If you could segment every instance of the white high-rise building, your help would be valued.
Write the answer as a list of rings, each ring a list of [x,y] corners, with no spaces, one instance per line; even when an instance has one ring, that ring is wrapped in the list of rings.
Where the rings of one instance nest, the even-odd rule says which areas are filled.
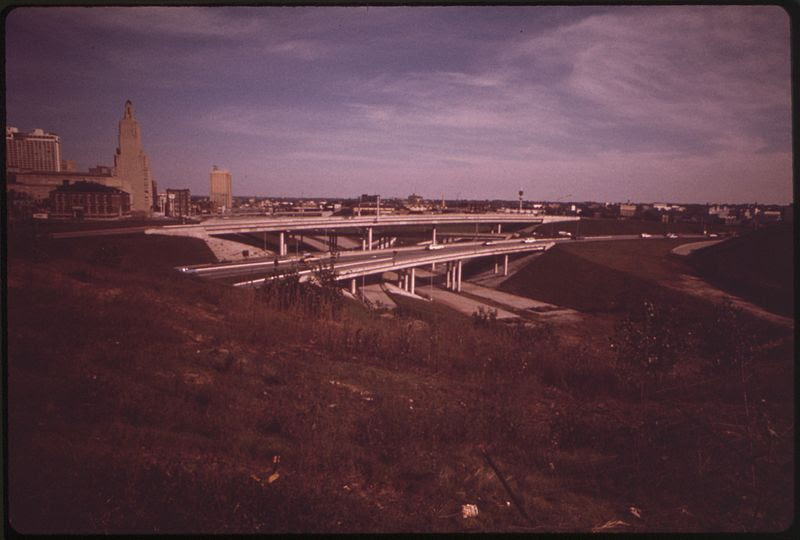
[[[37,128],[28,133],[22,133],[15,127],[6,126],[6,170],[32,171],[43,172],[61,172],[61,163],[60,140],[59,136]]]
[[[148,214],[152,213],[153,199],[152,188],[153,184],[147,157],[142,148],[139,126],[133,115],[132,103],[129,99],[125,104],[123,117],[119,122],[118,148],[114,157],[114,176],[121,178],[125,187],[131,194],[131,211],[136,212],[144,212]]]

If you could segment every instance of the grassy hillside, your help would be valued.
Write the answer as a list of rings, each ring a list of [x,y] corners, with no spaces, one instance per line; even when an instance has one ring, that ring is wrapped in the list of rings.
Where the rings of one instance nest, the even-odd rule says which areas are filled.
[[[690,349],[673,369],[652,378],[610,351],[563,344],[557,329],[517,327],[446,316],[409,305],[391,320],[346,303],[328,312],[306,311],[293,304],[279,310],[271,297],[183,276],[171,270],[174,265],[204,262],[210,255],[200,242],[176,238],[133,235],[119,238],[32,242],[10,237],[8,267],[8,482],[11,523],[18,531],[40,533],[472,532],[622,531],[758,531],[783,529],[792,521],[792,414],[791,342],[785,340],[749,349],[745,381],[739,369],[717,369],[714,350]],[[479,516],[465,520],[460,514],[462,504],[477,504]],[[743,407],[742,390],[748,391],[748,409]]]
[[[689,263],[699,275],[718,286],[753,302],[773,312],[790,317],[794,315],[794,274],[793,225],[789,222],[761,229],[710,247],[693,252],[689,257]]]

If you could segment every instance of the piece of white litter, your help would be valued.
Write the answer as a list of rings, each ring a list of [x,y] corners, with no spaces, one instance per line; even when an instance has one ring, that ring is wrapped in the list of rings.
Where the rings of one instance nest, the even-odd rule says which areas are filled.
[[[461,510],[462,518],[467,518],[476,517],[478,514],[478,507],[473,504],[463,504]]]

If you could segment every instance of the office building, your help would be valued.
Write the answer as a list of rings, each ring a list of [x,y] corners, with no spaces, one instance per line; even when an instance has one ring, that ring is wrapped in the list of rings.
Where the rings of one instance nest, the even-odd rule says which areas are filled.
[[[230,172],[220,169],[215,164],[210,174],[210,199],[213,211],[218,212],[232,209],[233,200],[232,193],[232,180]]]
[[[190,215],[191,203],[190,189],[168,189],[166,191],[166,198],[165,215],[169,217],[182,217]]]
[[[28,133],[21,133],[17,128],[6,126],[6,170],[21,171],[48,171],[57,172],[61,170],[61,162],[60,139],[58,135],[46,132],[38,128]]]
[[[118,145],[114,159],[114,175],[122,179],[131,196],[131,211],[151,215],[153,203],[152,179],[147,157],[141,146],[141,136],[139,126],[133,114],[132,102],[128,100],[125,104],[123,116],[119,123]]]

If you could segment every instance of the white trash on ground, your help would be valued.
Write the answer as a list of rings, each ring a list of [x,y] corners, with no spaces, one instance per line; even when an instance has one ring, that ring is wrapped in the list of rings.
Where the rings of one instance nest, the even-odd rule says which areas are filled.
[[[464,504],[461,508],[462,517],[466,519],[466,518],[475,517],[478,515],[478,509],[477,505],[471,504]]]

